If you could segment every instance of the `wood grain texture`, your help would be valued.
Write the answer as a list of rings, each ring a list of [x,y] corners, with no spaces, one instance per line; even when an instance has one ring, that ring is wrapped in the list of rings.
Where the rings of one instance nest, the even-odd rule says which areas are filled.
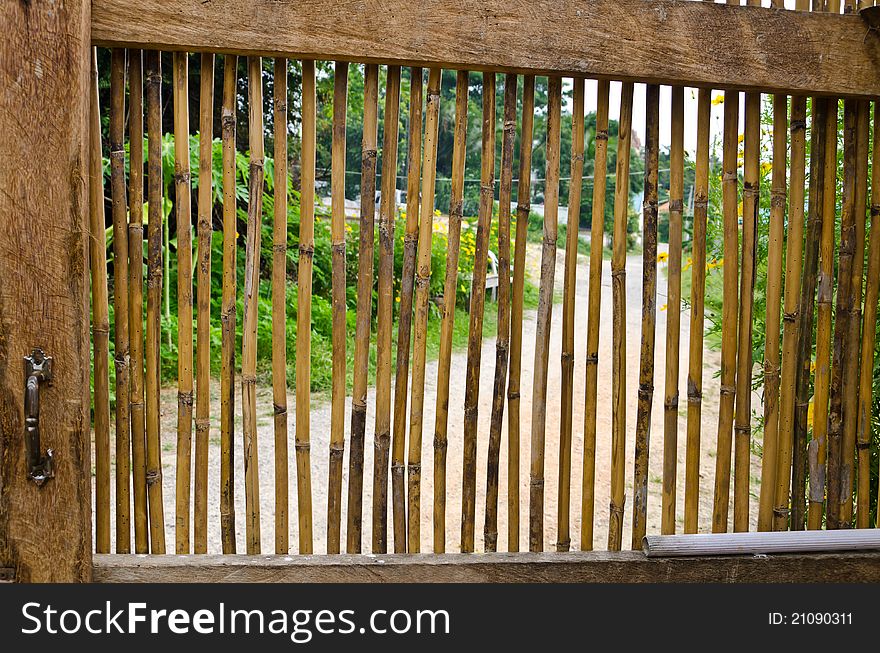
[[[880,553],[806,554],[688,558],[648,558],[640,551],[612,553],[604,552],[457,554],[425,556],[388,555],[384,556],[320,556],[298,557],[266,556],[186,556],[154,557],[131,555],[96,555],[93,577],[96,582],[325,582],[622,582],[757,582],[880,582]]]
[[[62,4],[6,2],[0,12],[5,37],[0,45],[0,85],[8,91],[0,94],[0,189],[0,355],[0,566],[14,567],[16,581],[88,581],[91,575],[91,538],[89,418],[88,253],[88,167],[86,140],[89,105],[89,3],[75,0]],[[24,383],[22,358],[38,345],[54,358],[52,385],[41,392],[42,447],[51,447],[55,454],[55,477],[40,489],[26,477],[24,446]],[[51,515],[51,529],[34,515]]]
[[[386,0],[366,3],[349,0],[343,2],[258,0],[218,0],[207,3],[191,0],[172,3],[150,0],[133,4],[125,0],[96,0],[93,4],[92,39],[97,45],[140,45],[170,50],[185,49],[235,52],[239,54],[378,61],[398,64],[591,76],[658,83],[774,91],[792,93],[810,91],[823,94],[874,96],[880,86],[880,35],[868,32],[860,18],[674,0],[596,0],[590,2],[542,0],[463,0],[453,3],[436,0],[401,4]]]

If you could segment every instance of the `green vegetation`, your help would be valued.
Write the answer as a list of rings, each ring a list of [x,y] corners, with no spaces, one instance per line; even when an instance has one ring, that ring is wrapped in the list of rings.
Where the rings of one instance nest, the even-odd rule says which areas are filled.
[[[329,389],[332,375],[331,240],[328,208],[319,203],[316,210],[311,335],[311,391],[322,392]],[[263,196],[263,208],[257,342],[258,374],[268,384],[271,370],[271,299],[272,222],[276,190],[273,186],[273,160],[266,157],[266,191]],[[212,374],[219,374],[221,337],[220,314],[222,275],[222,234],[220,220],[222,192],[222,151],[219,139],[213,142],[214,223],[215,229],[212,237],[211,360]],[[294,343],[297,337],[297,283],[300,212],[299,194],[289,181],[286,191],[288,200],[288,247],[287,251],[286,328],[288,347],[288,386],[295,387]],[[174,382],[177,372],[177,250],[176,225],[171,224],[165,250],[167,303],[162,312],[161,369],[163,382]],[[460,261],[453,348],[460,348],[466,345],[468,327],[467,300],[470,285],[466,277],[472,271],[477,219],[468,217],[463,223]],[[242,289],[245,257],[244,244],[248,191],[248,153],[238,152],[236,159],[236,195],[238,199],[238,243],[236,265],[239,293],[236,332],[238,351],[241,345]],[[356,221],[346,221],[346,260],[348,324],[347,363],[348,385],[352,381],[359,226]],[[442,298],[445,276],[447,241],[445,221],[435,220],[432,248],[430,293],[433,298]],[[167,224],[175,222],[173,195],[174,138],[170,133],[163,138],[163,166],[165,170],[166,192],[163,212]],[[406,215],[401,207],[395,222],[395,298],[399,299]],[[435,301],[430,304],[428,358],[436,358],[439,347],[440,309]],[[487,302],[483,336],[494,335],[496,328],[496,304]],[[194,187],[198,188],[198,138],[191,136],[191,165]],[[534,308],[537,304],[537,287],[527,282],[525,288],[525,307]],[[106,235],[109,263],[113,263],[112,228],[107,228]],[[497,249],[497,222],[493,222],[489,246]],[[371,351],[369,377],[372,383],[375,372],[375,346]],[[377,293],[374,278],[373,327],[375,332]],[[111,328],[115,318],[111,296],[110,308]],[[374,248],[377,265],[379,247]]]
[[[766,309],[767,263],[769,237],[772,142],[768,136],[772,131],[772,97],[765,97],[762,109],[762,134],[760,176],[760,208],[758,216],[756,274],[754,297],[753,359],[756,363],[753,374],[753,389],[761,394],[764,390],[764,371],[762,365],[767,328]],[[721,341],[723,267],[725,263],[723,255],[723,227],[720,148],[717,142],[712,147],[710,166],[709,209],[707,228],[706,341],[709,347],[719,350]],[[880,343],[878,337],[874,355],[874,380],[872,420],[873,441],[871,447],[872,484],[876,484],[878,469],[878,451],[880,447],[880,357],[876,348]],[[839,240],[842,203],[843,149],[841,140],[837,153],[837,177],[838,183],[835,231]],[[683,278],[683,298],[686,303],[690,296],[690,259],[685,257]],[[752,415],[759,432],[763,430],[763,411],[757,408]],[[837,133],[842,137],[842,102]],[[809,132],[806,141],[808,166],[810,154]],[[876,513],[876,495],[872,499],[872,514]],[[871,225],[867,230],[865,257]],[[772,326],[780,330],[781,335],[782,323]],[[741,142],[738,157],[743,155]],[[871,325],[876,329],[880,332],[880,325]],[[832,303],[832,310],[836,310],[836,303]],[[837,278],[834,283],[836,296]],[[815,343],[815,319],[813,339]],[[754,447],[760,453],[763,448]]]

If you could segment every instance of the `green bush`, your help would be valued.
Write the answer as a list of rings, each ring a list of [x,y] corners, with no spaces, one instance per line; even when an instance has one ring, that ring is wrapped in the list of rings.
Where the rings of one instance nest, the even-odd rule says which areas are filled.
[[[329,390],[332,377],[332,242],[329,210],[316,201],[311,310],[311,390],[317,392]],[[160,369],[163,383],[174,383],[177,377],[177,280],[178,276],[175,202],[173,181],[174,159],[174,135],[166,134],[162,146],[165,187],[163,210],[165,232],[163,258],[165,273],[161,316]],[[257,343],[258,374],[263,382],[269,382],[272,355],[271,316],[272,221],[276,191],[273,184],[274,161],[267,156],[261,224]],[[211,371],[216,375],[220,372],[221,336],[220,322],[223,248],[222,219],[222,147],[218,138],[213,141],[213,217],[210,320]],[[295,386],[295,344],[297,336],[300,195],[289,182],[287,189],[287,240],[285,300],[288,353],[288,385]],[[242,332],[244,270],[247,221],[249,160],[248,153],[236,152],[237,241],[236,255],[237,299],[236,348],[240,352]],[[346,220],[346,234],[347,375],[349,386],[353,369],[354,331],[356,316],[360,227],[357,221]],[[472,271],[476,224],[475,217],[463,220],[456,317],[453,346],[457,348],[466,344],[468,317],[465,307],[469,284],[460,280]],[[445,221],[435,220],[432,234],[430,298],[442,297],[444,292],[448,238]],[[402,206],[395,218],[394,271],[395,324],[393,337],[396,342],[406,216]],[[439,344],[440,312],[435,301],[430,301],[428,353],[435,355]],[[190,138],[191,163],[194,191],[198,188],[198,135]],[[495,335],[494,304],[487,303],[484,335]],[[371,322],[374,332],[378,299],[377,276],[374,272]],[[533,308],[537,303],[536,288],[526,283],[526,305]],[[108,261],[113,264],[112,227],[106,230]],[[493,221],[489,246],[497,251],[497,221]],[[374,235],[374,271],[379,259],[378,232],[376,228]],[[111,363],[111,402],[115,404],[115,372]],[[371,348],[370,380],[375,375],[375,348]],[[198,242],[193,232],[193,261],[197,260]],[[111,332],[115,321],[111,294],[110,309]],[[112,362],[114,353],[111,338],[110,355]],[[105,166],[105,177],[109,178],[109,166]],[[144,292],[144,315],[146,311],[146,296]],[[196,284],[195,265],[192,282]],[[147,204],[143,208],[146,221]]]

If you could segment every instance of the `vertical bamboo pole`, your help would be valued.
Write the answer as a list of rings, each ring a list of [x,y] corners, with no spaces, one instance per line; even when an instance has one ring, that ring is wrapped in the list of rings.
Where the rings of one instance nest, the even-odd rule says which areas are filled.
[[[857,423],[856,440],[859,456],[859,465],[858,510],[856,514],[856,525],[860,528],[870,528],[871,480],[871,420],[873,403],[874,359],[874,348],[876,335],[878,286],[880,287],[880,200],[880,139],[875,131],[873,149],[871,156],[871,235],[868,247],[868,272],[865,278],[865,293],[864,328],[862,332],[862,354],[859,381],[859,403],[856,418]],[[878,115],[877,108],[878,104],[874,102],[875,121]]]
[[[148,147],[148,245],[147,281],[146,376],[146,465],[145,476],[148,492],[151,553],[158,554],[165,553],[164,508],[162,497],[162,475],[159,403],[160,381],[160,355],[159,344],[161,325],[163,234],[162,216],[163,194],[162,141],[161,59],[159,51],[151,50],[146,53],[146,70],[145,101],[147,117]]]
[[[406,222],[403,249],[397,339],[391,474],[394,553],[406,552],[407,537],[406,528],[405,465],[404,458],[406,439],[406,416],[409,370],[410,348],[413,314],[413,293],[419,225],[419,186],[421,178],[421,162],[423,73],[422,68],[414,67],[410,69],[409,121],[407,143],[407,181]],[[447,262],[452,253],[452,233],[450,237]],[[453,217],[450,212],[450,233]]]
[[[274,179],[273,250],[272,273],[272,376],[273,386],[275,501],[275,554],[285,554],[289,553],[289,532],[287,402],[286,291],[288,186],[287,89],[287,59],[277,57],[274,61],[274,100],[273,104],[274,144]]]
[[[130,376],[130,409],[135,548],[135,553],[149,553],[147,511],[147,489],[145,475],[144,355],[143,296],[144,274],[143,239],[143,160],[143,87],[142,54],[140,50],[129,50],[129,129],[130,151],[128,244],[129,248],[129,294]]]
[[[517,192],[517,200],[512,297],[509,377],[507,394],[508,402],[508,552],[519,552],[520,511],[520,390],[525,264],[527,233],[530,204],[531,160],[534,116],[535,79],[533,75],[525,75],[523,83],[520,156]]]
[[[589,287],[587,331],[583,471],[581,517],[581,551],[592,550],[595,501],[595,465],[600,313],[601,309],[601,292],[604,246],[604,231],[607,173],[609,95],[610,83],[605,80],[598,80],[597,96],[594,178],[591,221],[591,245],[589,269]]]
[[[696,533],[698,528],[700,472],[701,425],[702,411],[702,382],[706,269],[706,236],[708,209],[709,165],[709,146],[711,111],[711,89],[700,89],[698,93],[697,144],[695,172],[691,291],[691,310],[689,348],[689,365],[687,387],[687,427],[684,530],[688,534]]]
[[[841,449],[840,508],[840,525],[845,528],[851,527],[854,507],[853,494],[855,479],[855,454],[857,438],[860,351],[861,345],[861,309],[865,252],[865,233],[870,109],[867,101],[856,101],[855,114],[855,159],[853,189],[854,252],[852,264],[848,331],[845,335],[845,353],[843,383],[843,416]]]
[[[189,144],[188,69],[188,55],[184,52],[174,52],[173,57],[175,172],[175,206],[176,210],[178,275],[177,282],[178,316],[178,407],[177,430],[176,511],[176,554],[190,553],[190,516],[193,404],[193,333],[191,184]]]
[[[844,135],[841,227],[838,254],[837,303],[834,315],[834,329],[828,428],[826,528],[843,528],[841,508],[845,453],[843,447],[844,411],[845,394],[849,390],[847,361],[850,349],[848,339],[849,324],[853,306],[852,279],[856,246],[855,203],[856,145],[855,137],[856,125],[856,103],[848,99],[844,103]],[[833,268],[829,277],[829,286],[833,283]]]
[[[734,530],[738,532],[748,531],[751,431],[751,386],[753,362],[753,326],[755,271],[757,251],[757,228],[759,204],[760,122],[760,93],[745,93],[745,116],[743,193],[740,296],[738,322],[736,393],[734,482]]]
[[[764,400],[764,431],[761,482],[759,498],[758,531],[767,531],[771,529],[773,503],[775,498],[779,423],[780,367],[779,325],[781,317],[783,249],[785,227],[788,112],[787,96],[773,95],[773,146],[770,223],[767,270],[766,313],[766,336],[764,366],[765,389]],[[800,272],[792,270],[792,274],[796,275]]]
[[[314,247],[314,224],[316,133],[316,90],[314,61],[302,60],[302,126],[300,215],[296,357],[296,422],[295,445],[297,478],[298,542],[299,554],[311,554],[313,550],[311,468],[310,461],[310,382],[312,270]],[[330,469],[337,468],[340,478],[334,497],[337,506],[341,506],[341,471],[343,441],[335,439],[336,431],[331,432]],[[339,520],[337,512],[335,538],[337,553],[339,542]],[[330,521],[328,517],[328,553],[331,539],[329,535]],[[343,145],[344,141],[344,118],[345,102],[343,98]],[[334,447],[338,447],[338,457],[333,456]],[[336,138],[334,121],[334,143]],[[345,70],[347,79],[347,64]]]
[[[236,273],[237,243],[235,137],[237,97],[237,56],[227,54],[224,58],[224,77],[221,116],[223,193],[223,242],[221,320],[221,430],[220,513],[222,550],[224,554],[236,553],[234,493],[234,392],[236,321]]]
[[[632,549],[639,550],[646,532],[648,489],[648,471],[651,417],[654,387],[654,359],[656,320],[657,235],[658,207],[659,127],[659,85],[649,84],[646,90],[646,129],[643,218],[643,255],[642,310],[640,365],[636,427],[633,490],[634,497],[633,508]],[[672,198],[670,194],[670,210]]]
[[[372,302],[375,204],[378,94],[378,65],[368,63],[365,67],[364,94],[364,116],[362,150],[360,236],[358,262],[357,318],[356,323],[349,465],[347,523],[347,553],[360,553],[362,545],[363,468],[365,439],[367,383],[367,370],[369,357]],[[344,226],[342,232],[337,234],[344,243]],[[345,342],[345,333],[340,331],[341,342]],[[334,353],[341,350],[337,341]]]
[[[662,534],[674,534],[676,529],[675,516],[677,481],[679,355],[680,349],[682,230],[684,191],[684,87],[672,87],[672,138],[670,154],[669,229],[669,252],[667,296],[666,367],[664,405],[664,440],[661,527]]]
[[[631,152],[631,137],[633,98],[633,83],[622,83],[618,129],[618,146],[614,206],[614,224],[612,246],[612,347],[613,351],[612,368],[612,401],[611,486],[608,543],[608,550],[617,551],[621,550],[625,499],[626,399],[626,274],[627,225],[629,202],[629,167]]]
[[[795,394],[797,383],[798,302],[801,290],[801,270],[804,258],[804,192],[805,182],[807,99],[802,96],[793,96],[791,100],[791,175],[788,226],[788,238],[785,251],[785,294],[782,321],[782,372],[780,378],[787,381],[780,386],[779,401],[779,431],[777,435],[776,471],[773,477],[774,493],[769,529],[778,530],[777,525],[784,529],[788,506],[788,495],[791,478],[792,451],[794,443]]]
[[[498,312],[495,367],[487,462],[487,480],[484,535],[484,550],[497,551],[497,527],[499,471],[501,435],[509,358],[510,326],[510,219],[516,115],[517,74],[506,74],[504,85],[504,108],[499,201],[498,236],[498,271],[499,279],[497,308]]]
[[[880,140],[875,130],[872,157],[871,199],[870,205],[871,223],[870,241],[868,248],[868,268],[865,288],[863,321],[864,325],[861,348],[859,402],[857,415],[858,493],[857,528],[870,528],[870,493],[871,489],[870,454],[872,431],[871,427],[873,400],[873,373],[878,301],[878,289],[880,289]],[[878,103],[874,102],[875,121],[878,115]]]
[[[813,404],[813,431],[807,454],[810,472],[808,529],[817,529],[821,527],[825,492],[828,446],[831,339],[833,278],[834,267],[837,148],[837,127],[838,105],[836,98],[828,101],[825,127],[822,133],[825,137],[824,150],[823,199],[819,248],[819,265],[817,307],[816,352]],[[803,492],[804,474],[796,456],[793,477],[791,530],[801,530],[804,513],[796,506],[803,502],[799,497]],[[807,428],[805,419],[802,427],[798,423],[798,437],[805,445]],[[805,343],[799,353],[805,360],[810,358],[810,347]],[[806,402],[808,396],[804,393],[798,397],[799,410],[803,410],[799,404]],[[800,441],[795,452],[801,452]]]
[[[461,549],[462,553],[473,552],[474,542],[476,490],[476,455],[480,368],[488,248],[494,198],[495,160],[495,73],[484,73],[482,88],[482,138],[480,198],[470,299],[468,349],[465,385],[461,526]]]
[[[202,53],[200,67],[199,177],[197,227],[198,249],[197,286],[196,385],[194,520],[194,553],[207,553],[208,491],[208,453],[210,433],[210,345],[211,257],[213,198],[212,165],[214,70],[214,54]]]
[[[570,513],[573,380],[574,366],[574,322],[576,287],[577,253],[584,156],[584,80],[576,78],[573,82],[571,177],[569,192],[565,258],[561,366],[562,371],[559,459],[559,476],[557,506],[557,521],[558,527],[557,552],[569,551],[570,545]]]
[[[115,373],[116,378],[116,553],[130,553],[131,514],[130,478],[131,474],[130,443],[130,407],[129,403],[130,353],[128,315],[128,275],[127,209],[125,175],[124,125],[125,117],[125,50],[113,49],[111,53],[111,98],[109,130],[114,256]]]
[[[262,63],[261,57],[248,57],[249,141],[250,151],[248,208],[245,258],[242,339],[242,421],[245,481],[246,513],[246,542],[248,554],[259,554],[261,546],[259,483],[259,453],[256,406],[256,358],[259,281],[262,217],[262,203],[264,172]]]
[[[447,434],[449,407],[450,366],[458,280],[458,270],[463,202],[463,187],[466,149],[469,72],[457,71],[455,119],[447,252],[438,367],[437,400],[435,415],[434,464],[433,552],[445,553],[446,507],[446,474]],[[398,348],[398,357],[402,354]]]
[[[379,220],[379,261],[378,284],[375,444],[372,502],[372,553],[387,553],[387,515],[388,473],[391,430],[391,361],[392,352],[394,249],[396,202],[395,194],[398,157],[399,109],[401,71],[399,66],[388,66],[387,71],[383,135],[381,200]]]
[[[420,549],[420,485],[427,328],[433,219],[441,84],[441,68],[432,68],[429,72],[424,141],[423,170],[420,213],[423,218],[419,225],[417,264],[415,275],[415,314],[412,382],[410,405],[410,433],[407,474],[408,496],[408,552],[418,553]]]
[[[94,353],[94,409],[95,451],[95,505],[96,533],[95,552],[100,553],[110,553],[110,527],[109,374],[109,314],[107,273],[101,131],[98,85],[97,52],[93,47],[90,128],[89,192],[91,237],[89,241],[90,268],[92,281],[92,334]]]
[[[529,548],[531,552],[543,552],[544,519],[544,470],[547,382],[556,254],[559,189],[561,89],[561,77],[550,76],[548,82],[545,201],[538,308],[536,321],[532,408],[529,514]]]
[[[738,218],[737,136],[739,109],[739,92],[726,90],[724,100],[723,167],[722,190],[724,234],[722,332],[720,397],[712,528],[712,532],[727,532],[728,522],[731,451],[735,391],[738,299],[737,292]]]
[[[331,156],[331,224],[333,242],[332,261],[333,343],[334,341],[329,477],[328,484],[327,552],[340,553],[342,488],[342,470],[344,450],[344,426],[346,297],[345,292],[345,173],[346,109],[348,74],[348,62],[336,62],[335,67]],[[310,333],[311,325],[310,309],[314,219],[312,210],[307,223],[301,220],[300,248],[300,287],[298,321],[298,333]],[[297,415],[298,435],[303,427],[308,442],[308,411],[299,412],[301,400],[308,406],[309,370],[309,347],[305,338],[301,349],[298,338],[297,361]],[[314,63],[308,62],[311,143],[315,143],[314,118]],[[305,300],[310,312],[300,320]],[[314,164],[310,163],[310,173],[313,189],[314,179],[313,174]]]

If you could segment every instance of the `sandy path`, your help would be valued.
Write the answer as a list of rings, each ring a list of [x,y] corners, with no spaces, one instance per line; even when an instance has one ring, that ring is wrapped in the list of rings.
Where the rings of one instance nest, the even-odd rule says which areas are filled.
[[[611,304],[610,263],[604,262],[598,393],[594,548],[606,549],[610,487]],[[571,548],[579,547],[582,474],[588,271],[587,258],[580,257],[577,277],[571,511]],[[627,262],[627,423],[626,476],[627,498],[623,542],[626,549],[631,539],[632,507],[632,476],[641,326],[641,256],[630,256]],[[557,538],[557,509],[559,442],[560,357],[562,306],[553,306],[546,433],[544,549],[554,551]],[[659,533],[662,468],[663,411],[666,317],[666,281],[662,264],[658,279],[655,385],[650,443],[648,533]],[[458,551],[460,539],[463,412],[466,351],[453,354],[447,473],[447,551]],[[704,357],[704,398],[702,416],[700,531],[709,531],[711,520],[719,382],[714,376],[720,361],[719,353],[707,350]],[[327,469],[330,422],[330,403],[314,401],[311,413],[314,552],[326,552]],[[258,389],[258,428],[263,552],[272,552],[274,537],[274,441],[271,388]],[[534,356],[535,312],[525,315],[522,367],[523,399],[521,403],[522,449],[520,457],[521,549],[528,548],[528,515],[531,403]],[[485,501],[487,442],[494,374],[495,340],[485,339],[482,351],[477,472],[476,548],[482,550]],[[426,375],[422,491],[421,551],[432,550],[433,466],[433,434],[437,363],[429,362]],[[176,410],[175,389],[163,389],[162,433],[166,535],[169,552],[174,550],[174,507]],[[682,313],[678,461],[677,529],[683,526],[686,393],[689,311]],[[209,552],[220,552],[219,511],[219,433],[216,414],[212,414],[209,483]],[[369,553],[371,540],[372,438],[375,415],[374,389],[370,389],[368,399],[363,548]],[[295,432],[295,397],[289,394],[290,552],[297,551],[297,510],[293,436]],[[237,388],[236,484],[236,515],[238,551],[244,551],[244,503],[241,441],[240,392]],[[507,550],[507,419],[502,437],[499,501],[498,550]],[[760,459],[752,455],[752,529],[756,518]],[[342,539],[344,547],[348,457],[346,449],[344,465]],[[218,382],[212,386],[212,413],[219,413]],[[558,251],[557,286],[561,286],[564,252]],[[536,267],[539,251],[530,249],[530,266]],[[346,408],[346,435],[349,431],[350,398]]]

